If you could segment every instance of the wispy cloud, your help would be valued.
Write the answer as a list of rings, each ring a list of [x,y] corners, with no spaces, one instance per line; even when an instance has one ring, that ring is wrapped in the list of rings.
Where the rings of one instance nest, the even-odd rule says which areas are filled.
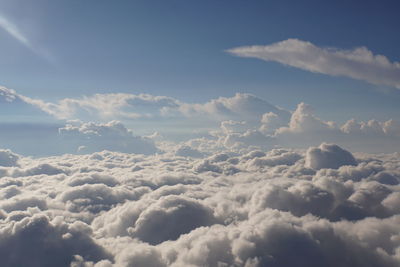
[[[3,29],[20,42],[29,48],[32,49],[32,46],[30,42],[27,38],[20,30],[17,26],[8,19],[2,15],[0,13],[0,27]]]
[[[39,47],[31,42],[23,31],[14,23],[9,19],[3,15],[1,13],[0,15],[0,28],[2,29],[13,37],[18,41],[37,55],[47,60],[47,62],[54,64],[56,62],[54,56],[48,51],[42,47]]]
[[[237,56],[256,58],[268,61],[274,61],[286,65],[317,73],[321,73],[336,76],[343,76],[365,81],[372,84],[389,86],[400,89],[400,62],[392,62],[386,57],[382,55],[375,55],[365,47],[360,47],[349,50],[342,50],[334,48],[323,48],[316,46],[312,43],[296,39],[290,39],[264,46],[248,46],[236,47],[226,51]]]

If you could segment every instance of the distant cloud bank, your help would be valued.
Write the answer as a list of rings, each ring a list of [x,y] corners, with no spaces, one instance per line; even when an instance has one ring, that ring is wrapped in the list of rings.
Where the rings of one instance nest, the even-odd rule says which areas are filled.
[[[221,97],[202,103],[186,103],[170,97],[141,94],[98,94],[77,99],[63,99],[55,103],[51,103],[38,99],[29,98],[4,87],[0,87],[0,111],[17,117],[36,116],[45,121],[53,121],[61,125],[51,131],[35,124],[25,131],[22,124],[17,130],[7,131],[8,123],[2,126],[3,130],[0,134],[0,147],[11,149],[23,154],[31,155],[36,152],[41,155],[47,155],[69,153],[90,153],[103,150],[145,154],[162,153],[165,149],[169,149],[170,141],[182,142],[176,146],[183,155],[204,155],[223,149],[229,149],[233,151],[240,151],[254,147],[269,149],[282,147],[291,148],[304,148],[324,142],[336,143],[359,152],[379,153],[384,152],[398,152],[400,145],[400,121],[393,119],[382,121],[373,120],[365,121],[357,121],[351,118],[341,125],[318,117],[311,106],[300,102],[294,111],[282,109],[254,95],[242,93],[238,93],[231,97]],[[179,141],[163,137],[162,126],[177,125],[173,130],[183,136]],[[147,122],[147,128],[152,129],[148,136],[140,136],[137,132],[140,127],[129,129],[129,125],[136,125],[141,122]],[[35,148],[36,142],[41,139],[49,145]],[[197,137],[192,135],[198,130]]]
[[[375,55],[365,47],[360,47],[349,50],[343,50],[335,48],[321,48],[309,42],[296,39],[289,39],[283,41],[264,46],[260,45],[238,47],[227,50],[231,54],[242,57],[258,58],[267,61],[274,61],[286,65],[298,68],[316,73],[320,73],[335,76],[342,76],[365,81],[372,84],[389,86],[400,89],[400,62],[392,62],[386,57],[382,55]]]

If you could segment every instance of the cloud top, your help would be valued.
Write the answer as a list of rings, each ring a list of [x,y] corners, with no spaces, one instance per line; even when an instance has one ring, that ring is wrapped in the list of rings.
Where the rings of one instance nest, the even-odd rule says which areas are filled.
[[[307,150],[306,162],[306,166],[318,170],[324,168],[331,168],[336,169],[342,166],[347,165],[358,165],[355,159],[351,153],[334,144],[328,144],[324,143],[317,147],[312,147]]]
[[[375,266],[390,267],[399,266],[400,198],[400,161],[397,154],[367,155],[353,154],[334,144],[322,144],[307,151],[279,149],[233,153],[225,150],[200,158],[176,156],[174,149],[161,155],[140,155],[105,151],[82,155],[67,155],[36,159],[20,156],[8,151],[1,151],[5,155],[13,155],[19,162],[0,166],[0,255],[4,266],[203,266]]]

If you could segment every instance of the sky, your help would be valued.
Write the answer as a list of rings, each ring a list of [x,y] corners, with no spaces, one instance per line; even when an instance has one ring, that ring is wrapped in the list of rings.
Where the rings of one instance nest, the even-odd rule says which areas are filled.
[[[3,28],[0,33],[2,39],[0,50],[2,60],[0,67],[2,84],[25,95],[50,100],[106,92],[146,93],[171,96],[187,102],[204,101],[221,96],[230,96],[237,92],[252,93],[282,107],[292,109],[300,101],[326,109],[319,112],[330,119],[343,119],[346,112],[354,113],[360,118],[366,119],[374,115],[377,119],[388,118],[390,113],[399,115],[397,104],[400,98],[399,92],[383,85],[373,85],[343,77],[332,77],[285,66],[275,62],[266,63],[258,60],[234,57],[225,51],[235,47],[250,45],[266,45],[293,38],[308,41],[320,47],[330,47],[338,49],[351,49],[365,46],[375,54],[383,55],[393,62],[400,60],[398,45],[400,38],[397,33],[399,22],[397,1],[328,1],[304,1],[296,3],[292,1],[182,1],[121,1],[117,4],[106,1],[13,1],[3,0],[0,4],[1,15],[17,28],[23,39],[12,35]]]
[[[381,123],[400,117],[399,53],[398,46],[400,39],[397,30],[400,20],[397,14],[399,4],[395,1],[332,1],[328,2],[314,1],[214,1],[121,1],[114,3],[107,1],[45,1],[2,0],[0,4],[0,85],[32,101],[3,105],[0,119],[8,136],[14,136],[16,129],[35,129],[40,132],[52,128],[52,136],[70,120],[79,120],[83,123],[108,123],[114,120],[120,121],[138,135],[150,135],[156,132],[171,140],[180,141],[208,135],[211,130],[218,130],[224,120],[247,121],[250,117],[260,120],[263,114],[272,111],[266,107],[261,107],[250,116],[248,107],[228,107],[231,116],[220,116],[223,111],[211,106],[221,98],[233,99],[237,93],[255,96],[258,100],[293,113],[301,102],[310,105],[317,119],[336,122],[339,128],[351,119],[366,123],[373,119]],[[149,95],[144,102],[126,103],[134,95],[143,100],[143,95]],[[165,97],[170,99],[158,102],[152,98]]]
[[[148,0],[126,1],[86,0],[0,0],[0,265],[7,267],[23,266],[32,267],[168,267],[196,266],[277,267],[297,266],[318,267],[400,267],[400,46],[398,1],[328,1]]]

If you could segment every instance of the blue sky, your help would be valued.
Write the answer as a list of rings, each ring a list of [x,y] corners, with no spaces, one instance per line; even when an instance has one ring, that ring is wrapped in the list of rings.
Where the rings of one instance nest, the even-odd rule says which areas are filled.
[[[323,119],[343,123],[349,119],[367,120],[371,119],[386,120],[400,116],[400,90],[382,83],[371,83],[361,79],[311,72],[301,68],[281,64],[275,60],[267,62],[258,58],[245,58],[226,52],[232,48],[255,45],[265,46],[291,39],[296,39],[311,43],[322,49],[350,50],[363,46],[375,55],[384,55],[391,63],[400,61],[398,26],[400,22],[398,1],[239,1],[235,0],[211,1],[178,0],[141,1],[97,1],[3,0],[0,4],[0,14],[3,21],[0,31],[0,84],[17,91],[20,95],[52,102],[65,98],[78,98],[95,94],[118,93],[138,94],[143,93],[159,96],[167,96],[188,103],[203,103],[219,97],[232,97],[237,92],[252,94],[280,107],[293,111],[299,102],[309,103]],[[13,113],[9,111],[7,122],[12,121]]]
[[[0,0],[0,266],[90,266],[94,267],[153,266],[225,266],[400,267],[400,0],[89,0]]]

